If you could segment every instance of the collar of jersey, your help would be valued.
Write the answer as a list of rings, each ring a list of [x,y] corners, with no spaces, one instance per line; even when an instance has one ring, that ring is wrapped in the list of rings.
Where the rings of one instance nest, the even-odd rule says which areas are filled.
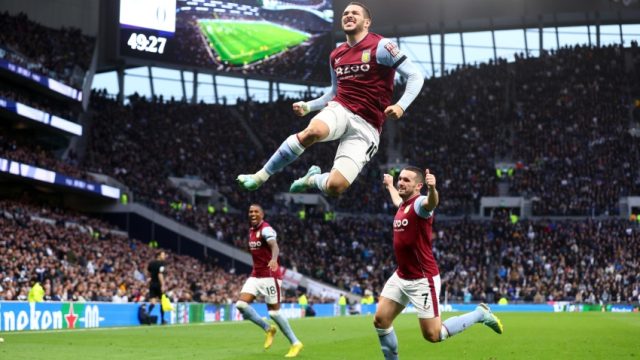
[[[368,32],[363,38],[352,46],[347,42],[345,42],[349,48],[353,48],[360,44],[362,42],[369,36],[370,32]]]

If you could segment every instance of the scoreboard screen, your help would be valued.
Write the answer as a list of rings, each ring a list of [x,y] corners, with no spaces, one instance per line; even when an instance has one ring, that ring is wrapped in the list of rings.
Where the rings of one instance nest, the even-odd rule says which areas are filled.
[[[334,46],[332,37],[333,17],[332,0],[238,0],[234,2],[217,0],[120,0],[119,17],[119,55],[128,59],[145,60],[149,63],[207,69],[219,73],[310,84],[329,84],[329,55]]]

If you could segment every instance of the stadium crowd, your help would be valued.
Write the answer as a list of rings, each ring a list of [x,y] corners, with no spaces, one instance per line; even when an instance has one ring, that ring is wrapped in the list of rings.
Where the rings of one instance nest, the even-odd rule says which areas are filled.
[[[520,60],[515,63],[515,89],[517,102],[511,124],[513,135],[512,143],[514,157],[523,164],[522,170],[516,172],[511,192],[534,198],[533,215],[613,215],[619,213],[618,201],[620,197],[640,194],[640,142],[629,133],[631,124],[629,116],[633,98],[630,89],[640,78],[640,52],[635,42],[631,47],[624,50],[617,45],[597,49],[582,47],[559,49],[553,56]]]
[[[638,45],[627,48],[567,47],[535,59],[518,56],[513,64],[502,60],[458,69],[443,77],[428,80],[418,99],[398,124],[399,132],[393,141],[407,162],[430,168],[437,175],[442,201],[438,214],[461,215],[477,212],[480,197],[499,194],[494,162],[505,160],[519,163],[509,182],[509,193],[534,200],[534,215],[616,215],[619,196],[640,194],[640,148],[629,133],[630,89],[637,80]],[[394,211],[381,186],[381,165],[387,162],[385,144],[343,198],[331,201],[336,211],[381,214],[329,221],[312,215],[304,219],[290,215],[291,206],[274,201],[274,194],[283,191],[313,163],[329,170],[337,144],[319,144],[255,193],[240,193],[234,186],[235,175],[259,169],[286,136],[303,128],[307,119],[294,119],[289,99],[269,104],[246,102],[233,107],[130,97],[129,105],[120,105],[97,92],[92,98],[94,122],[88,151],[80,168],[110,175],[132,188],[135,198],[197,229],[239,247],[245,247],[247,226],[245,215],[211,214],[198,207],[170,207],[182,197],[167,181],[167,176],[198,176],[224,193],[232,206],[243,211],[250,201],[264,204],[268,219],[280,233],[284,266],[357,293],[371,288],[377,295],[394,268],[388,217]],[[436,222],[434,247],[445,287],[442,295],[451,301],[490,301],[502,296],[514,301],[566,300],[579,302],[640,301],[640,228],[626,220],[534,221],[512,222],[506,214],[498,214],[490,223],[465,220]],[[117,233],[99,230],[109,225],[72,213],[4,201],[0,202],[0,271],[3,300],[24,299],[30,279],[42,281],[50,300],[107,300],[115,295],[141,301],[146,291],[144,265],[154,255],[146,245]],[[66,47],[46,45],[83,36],[74,30],[46,31],[20,15],[12,16],[1,14],[2,25],[25,30],[0,33],[0,45],[40,63],[56,76],[69,78],[75,66],[85,66],[90,47],[87,37],[63,54],[49,53]],[[180,300],[230,302],[245,278],[187,257],[170,253],[169,287]],[[0,134],[0,156],[80,177],[84,171],[57,160],[53,153],[12,134]],[[259,144],[248,138],[246,130],[235,121],[238,113],[250,126]],[[24,50],[19,45],[28,42],[43,45]],[[39,33],[38,39],[22,39]],[[37,220],[34,215],[55,221]]]
[[[0,157],[25,164],[42,168],[60,173],[67,176],[83,180],[94,181],[87,173],[79,169],[77,166],[75,153],[71,151],[68,156],[67,160],[62,160],[56,155],[54,150],[48,146],[33,141],[33,134],[29,133],[20,133],[13,131],[7,131],[5,127],[0,127]]]
[[[11,15],[6,11],[0,13],[0,58],[6,59],[11,62],[46,76],[59,80],[77,88],[81,87],[84,80],[84,75],[89,66],[94,47],[95,39],[82,34],[79,29],[73,28],[52,29],[39,24],[31,20],[23,13]]]
[[[33,280],[40,282],[45,290],[45,300],[56,301],[144,301],[148,290],[146,265],[154,256],[154,249],[121,233],[109,231],[112,227],[101,221],[67,210],[31,205],[27,202],[2,200],[0,206],[0,300],[25,300]],[[168,252],[166,286],[173,298],[180,301],[200,301],[226,304],[234,301],[247,275],[238,275],[207,262],[200,261],[192,257]]]
[[[640,302],[640,227],[624,220],[545,221],[512,223],[504,213],[490,222],[456,221],[436,222],[434,234],[434,249],[443,279],[443,299],[468,302],[491,301],[504,297],[513,302],[571,301],[588,303],[607,302]],[[147,289],[145,266],[154,254],[154,249],[117,231],[111,231],[108,224],[81,214],[42,205],[4,200],[0,202],[0,297],[4,300],[24,300],[33,279],[42,283],[48,301],[144,301]],[[278,231],[283,266],[358,294],[368,289],[379,295],[385,281],[395,269],[389,220],[381,218],[347,218],[331,222],[316,219],[298,220],[286,214],[266,218]],[[175,300],[229,303],[235,299],[246,277],[213,265],[214,261],[203,262],[191,257],[168,252],[167,288]],[[225,229],[232,229],[229,235],[237,246],[246,247],[246,218],[226,219]],[[315,298],[315,302],[329,301]]]

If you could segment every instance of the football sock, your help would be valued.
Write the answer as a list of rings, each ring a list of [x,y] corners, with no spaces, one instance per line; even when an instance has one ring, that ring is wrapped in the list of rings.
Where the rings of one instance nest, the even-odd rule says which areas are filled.
[[[162,310],[162,306],[161,304],[159,308],[160,310],[160,315],[161,323],[165,321],[164,319],[164,315],[165,313],[163,309]]]
[[[452,317],[444,321],[441,331],[440,338],[441,342],[449,337],[450,337],[463,331],[467,328],[476,323],[482,321],[484,314],[481,310],[475,310],[466,314],[459,316]]]
[[[278,311],[269,311],[269,315],[276,323],[280,329],[290,342],[292,344],[299,342],[293,331],[290,326],[288,320],[281,315]]]
[[[242,314],[244,319],[250,321],[254,323],[260,327],[265,331],[269,330],[270,327],[268,323],[264,321],[252,307],[247,303],[243,301],[237,301],[236,306]]]
[[[151,313],[155,307],[155,305],[156,304],[152,303],[149,305],[148,312],[150,315]]]
[[[326,172],[328,173],[323,173],[318,175],[312,176],[309,179],[309,186],[314,185],[321,191],[326,194],[326,187],[328,178],[330,173]]]
[[[259,180],[263,182],[267,180],[269,176],[273,175],[275,173],[280,171],[296,159],[303,153],[305,149],[299,141],[296,134],[295,134],[288,137],[280,146],[267,162],[265,165],[256,175]]]
[[[398,360],[398,343],[396,334],[393,327],[387,329],[383,329],[375,328],[378,335],[381,347],[385,360]]]

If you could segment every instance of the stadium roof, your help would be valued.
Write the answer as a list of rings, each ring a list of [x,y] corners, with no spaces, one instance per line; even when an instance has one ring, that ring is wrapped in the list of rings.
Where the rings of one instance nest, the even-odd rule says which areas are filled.
[[[640,0],[460,0],[398,0],[394,1],[382,0],[360,0],[371,9],[373,19],[372,30],[387,36],[407,36],[425,34],[489,30],[489,29],[532,28],[554,26],[566,26],[590,24],[640,23]],[[334,0],[336,34],[341,34],[340,15],[350,0]]]
[[[373,15],[373,30],[387,36],[406,36],[430,33],[451,32],[530,27],[547,26],[564,26],[585,24],[640,23],[640,0],[394,0],[360,0],[371,8]],[[117,0],[20,0],[0,0],[0,11],[7,10],[11,13],[24,12],[32,19],[50,27],[73,26],[81,29],[85,34],[96,36],[98,32],[100,2],[112,3]],[[336,11],[336,33],[341,35],[339,17],[349,0],[333,0]]]

